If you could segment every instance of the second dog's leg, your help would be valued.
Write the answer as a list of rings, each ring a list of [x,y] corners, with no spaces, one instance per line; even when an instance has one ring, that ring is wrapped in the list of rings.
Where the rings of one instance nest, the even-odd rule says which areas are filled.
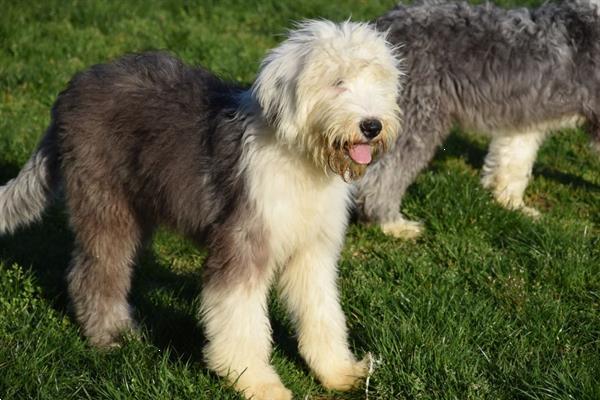
[[[367,373],[367,360],[357,361],[349,348],[344,314],[340,305],[336,282],[337,274],[337,246],[326,239],[303,250],[292,259],[282,272],[279,283],[280,294],[284,299],[298,329],[299,351],[311,369],[327,389],[348,390],[356,386]]]
[[[358,208],[362,218],[368,222],[375,223],[379,225],[384,233],[402,239],[412,239],[420,236],[423,230],[422,223],[406,219],[400,211],[401,202],[408,187],[412,184],[419,173],[424,169],[434,156],[437,148],[446,138],[450,132],[450,117],[437,97],[431,98],[426,96],[415,99],[406,99],[406,103],[401,106],[405,112],[404,118],[405,123],[396,143],[378,162],[368,168],[364,177],[356,183]]]
[[[419,165],[411,165],[411,171],[403,171],[404,156],[399,154],[388,154],[377,164],[367,169],[366,175],[356,183],[358,209],[361,219],[367,222],[378,224],[384,233],[402,239],[413,239],[421,235],[424,226],[421,222],[408,220],[400,211],[401,202],[407,188],[413,181],[416,175],[426,163],[426,161]]]
[[[208,342],[204,350],[207,366],[221,376],[227,377],[236,389],[243,393],[245,397],[255,400],[288,400],[292,398],[291,392],[285,388],[276,372],[270,363],[271,349],[271,331],[267,310],[267,299],[272,272],[267,270],[259,270],[244,256],[241,247],[237,247],[231,251],[239,252],[231,257],[224,254],[211,254],[204,267],[208,274],[202,292],[202,305],[201,314]],[[267,269],[266,265],[258,268]]]
[[[395,147],[388,152],[379,162],[369,168],[363,178],[356,183],[358,207],[361,217],[368,222],[377,223],[385,234],[402,239],[413,239],[421,235],[423,228],[423,223],[406,219],[400,211],[401,202],[407,189],[414,181],[416,177],[427,165],[434,155],[437,147],[448,134],[447,125],[437,121],[422,127],[414,124],[406,127]]]
[[[482,172],[482,185],[492,191],[495,198],[501,205],[509,209],[518,209],[530,216],[537,217],[540,213],[534,208],[526,206],[523,200],[523,196],[531,175],[532,167],[539,148],[545,137],[545,132],[530,131],[512,135],[496,137],[492,139]]]

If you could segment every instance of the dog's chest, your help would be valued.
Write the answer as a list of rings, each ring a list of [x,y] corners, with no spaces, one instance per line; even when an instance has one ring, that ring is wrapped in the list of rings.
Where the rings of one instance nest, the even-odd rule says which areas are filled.
[[[254,159],[248,163],[247,175],[250,185],[250,194],[258,212],[269,233],[270,248],[277,262],[281,262],[290,256],[300,247],[308,246],[314,240],[332,239],[337,242],[342,241],[347,221],[347,206],[349,198],[349,186],[337,178],[323,179],[322,172],[316,173],[313,167],[284,151],[264,150],[254,153]]]

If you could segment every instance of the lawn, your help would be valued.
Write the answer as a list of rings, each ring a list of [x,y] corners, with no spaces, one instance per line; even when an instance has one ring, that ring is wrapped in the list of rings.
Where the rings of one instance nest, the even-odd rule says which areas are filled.
[[[403,208],[409,217],[426,221],[427,232],[418,242],[404,242],[383,236],[377,229],[351,224],[341,259],[339,284],[353,348],[359,356],[370,350],[380,360],[370,380],[368,399],[600,399],[600,163],[582,132],[558,132],[544,144],[534,170],[534,177],[525,197],[544,213],[538,222],[498,207],[477,182],[487,142],[477,137],[456,131],[409,192]],[[201,356],[204,335],[195,318],[204,250],[166,231],[160,231],[138,263],[132,296],[142,331],[141,340],[131,338],[119,349],[105,353],[88,347],[70,315],[64,279],[72,244],[63,205],[57,204],[40,223],[0,240],[0,399],[239,399],[238,395],[204,367]],[[203,64],[228,79],[250,83],[266,50],[277,44],[295,19],[322,17],[337,20],[374,18],[392,6],[394,1],[348,0],[334,2],[313,0],[217,1],[109,1],[53,0],[24,2],[0,0],[0,184],[15,176],[30,154],[49,121],[49,108],[74,72],[127,52],[165,48],[192,64]],[[271,309],[275,343],[273,363],[298,399],[365,399],[365,388],[351,394],[330,393],[321,388],[299,357],[291,325],[273,295]]]

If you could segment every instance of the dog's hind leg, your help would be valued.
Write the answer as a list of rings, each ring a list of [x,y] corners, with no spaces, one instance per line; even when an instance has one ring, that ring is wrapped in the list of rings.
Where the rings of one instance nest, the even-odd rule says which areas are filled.
[[[326,388],[338,390],[349,390],[357,386],[367,374],[368,366],[366,360],[357,361],[349,348],[345,318],[340,304],[336,281],[337,275],[336,261],[340,244],[334,242],[328,237],[322,237],[298,252],[283,269],[278,283],[280,294],[284,300],[298,330],[299,351],[313,372]]]
[[[205,281],[202,289],[201,316],[208,342],[204,349],[204,355],[207,366],[221,376],[227,377],[234,387],[246,397],[255,400],[292,400],[292,394],[282,383],[278,375],[270,363],[272,344],[271,331],[267,310],[267,299],[273,270],[260,246],[265,244],[250,235],[239,235],[237,230],[229,234],[221,232],[218,237],[204,266]]]
[[[539,148],[545,137],[545,131],[531,130],[515,134],[496,136],[491,141],[482,172],[482,185],[486,188],[491,190],[495,199],[505,208],[519,210],[525,214],[533,217],[537,217],[541,214],[534,208],[525,205],[523,197],[531,175],[533,165]]]
[[[67,200],[70,213],[70,221],[75,234],[75,247],[68,277],[68,288],[75,314],[91,344],[100,347],[109,347],[117,345],[121,334],[134,327],[130,306],[127,299],[130,288],[134,259],[141,240],[141,230],[127,203],[114,193],[103,191],[94,191],[94,185],[80,186],[78,192],[74,192],[72,181],[67,183],[68,195]]]

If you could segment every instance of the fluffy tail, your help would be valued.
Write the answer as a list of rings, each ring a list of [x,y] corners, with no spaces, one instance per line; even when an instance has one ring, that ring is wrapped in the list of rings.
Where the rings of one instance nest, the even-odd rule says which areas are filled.
[[[60,186],[58,175],[58,155],[55,129],[51,125],[36,150],[16,177],[0,187],[0,235],[13,232],[19,227],[28,225],[40,219],[45,209],[53,203]]]

